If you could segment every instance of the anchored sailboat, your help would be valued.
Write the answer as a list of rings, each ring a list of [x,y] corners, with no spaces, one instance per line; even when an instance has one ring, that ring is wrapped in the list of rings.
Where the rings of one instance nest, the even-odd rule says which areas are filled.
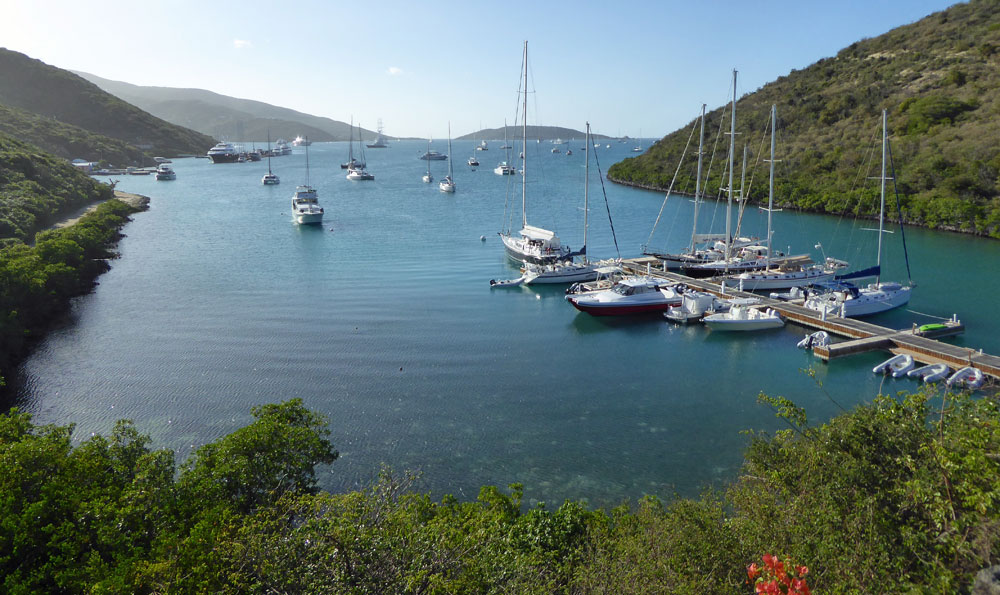
[[[448,193],[454,193],[456,190],[456,186],[453,179],[453,173],[452,160],[448,159],[448,175],[439,184],[440,191]],[[449,155],[452,155],[450,131],[450,123],[449,121],[448,130],[448,145]],[[430,161],[428,161],[429,166]]]

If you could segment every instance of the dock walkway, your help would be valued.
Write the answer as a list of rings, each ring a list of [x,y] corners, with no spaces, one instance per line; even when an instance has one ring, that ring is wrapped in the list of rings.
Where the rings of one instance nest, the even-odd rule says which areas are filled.
[[[953,368],[972,365],[994,379],[1000,379],[1000,358],[983,352],[942,342],[935,339],[961,334],[965,327],[956,317],[946,322],[944,328],[921,333],[915,329],[895,330],[856,319],[825,315],[805,307],[800,303],[778,300],[705,279],[694,279],[681,274],[664,270],[660,260],[652,256],[623,260],[622,267],[629,274],[648,275],[683,283],[692,288],[726,298],[757,298],[761,308],[771,308],[780,313],[785,319],[810,329],[821,330],[849,340],[813,348],[815,355],[826,361],[840,357],[875,350],[887,350],[897,354],[909,354],[918,362],[925,364],[943,363]]]

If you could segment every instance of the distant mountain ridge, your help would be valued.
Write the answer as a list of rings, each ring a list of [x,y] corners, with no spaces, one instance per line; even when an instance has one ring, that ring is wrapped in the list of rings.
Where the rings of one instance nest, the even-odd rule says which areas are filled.
[[[738,131],[749,139],[765,127],[771,105],[777,105],[779,170],[776,182],[776,207],[849,215],[857,212],[859,199],[854,183],[865,155],[862,149],[877,127],[882,108],[889,110],[890,138],[903,219],[912,224],[1000,238],[1000,82],[1000,4],[995,0],[972,0],[876,37],[856,42],[833,56],[786,75],[739,99],[736,110]],[[614,164],[607,174],[613,181],[660,190],[668,188],[694,123],[659,140],[642,155]],[[728,105],[709,112],[706,119],[706,143],[725,117],[728,132]],[[684,167],[675,189],[693,192],[695,167]],[[767,183],[757,185],[750,199],[760,201],[766,199]],[[705,187],[719,188],[726,184],[714,175]],[[720,73],[720,87],[725,85],[726,73]],[[863,214],[870,217],[876,205]],[[692,117],[699,107],[691,105]]]
[[[539,140],[547,141],[559,139],[567,141],[572,140],[578,140],[583,141],[586,135],[581,131],[562,127],[529,125],[526,134],[529,140]],[[455,140],[484,140],[491,141],[505,139],[504,127],[480,129],[479,131],[457,137]],[[506,131],[508,140],[513,141],[521,138],[523,129],[519,126],[509,125]],[[592,139],[607,139],[612,137],[592,133]]]
[[[95,85],[68,71],[49,65],[20,53],[0,48],[0,104],[13,109],[5,115],[18,121],[7,123],[6,129],[21,140],[41,146],[58,155],[100,159],[100,154],[81,155],[80,151],[93,144],[103,144],[110,154],[102,155],[107,159],[141,161],[141,154],[172,156],[183,153],[202,153],[215,142],[212,138],[160,119],[103,91]],[[98,142],[80,131],[120,141]],[[79,147],[71,149],[72,141],[78,141]],[[94,147],[93,153],[103,152],[99,147]]]
[[[254,100],[236,98],[201,89],[134,85],[130,83],[106,79],[86,72],[74,71],[78,75],[104,90],[169,122],[187,127],[218,139],[264,142],[269,135],[272,140],[283,138],[290,140],[301,135],[315,142],[346,141],[350,135],[350,124],[281,107]],[[363,138],[374,140],[376,133],[362,128]],[[356,139],[358,133],[356,127],[354,133]]]

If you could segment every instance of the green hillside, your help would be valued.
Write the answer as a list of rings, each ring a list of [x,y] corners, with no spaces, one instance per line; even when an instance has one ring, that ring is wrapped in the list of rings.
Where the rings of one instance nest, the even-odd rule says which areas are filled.
[[[265,141],[269,132],[272,140],[283,137],[290,140],[301,134],[317,142],[349,140],[350,124],[256,101],[231,97],[200,89],[142,86],[107,79],[83,72],[76,72],[79,76],[93,83],[102,89],[167,121],[219,138],[226,138],[238,141]],[[363,129],[364,139],[374,139],[375,132]]]
[[[68,159],[81,158],[108,163],[115,166],[134,165],[148,165],[152,163],[149,157],[143,150],[123,141],[94,133],[73,125],[61,122],[53,118],[41,116],[16,108],[0,105],[0,133],[19,139],[30,139],[32,144],[54,155]]]
[[[72,125],[97,134],[113,138],[146,150],[151,154],[169,156],[185,153],[203,153],[216,142],[213,138],[166,122],[101,90],[95,85],[69,72],[30,58],[20,53],[0,48],[0,104],[26,111]],[[82,157],[97,159],[96,154]],[[37,142],[33,137],[21,140]]]
[[[100,183],[77,170],[65,160],[0,133],[0,245],[14,244],[31,240],[37,231],[51,224],[62,216],[90,203],[111,198],[113,193],[110,187]]]
[[[528,125],[527,130],[527,137],[529,141],[540,139],[544,141],[559,139],[567,141],[572,140],[578,140],[582,142],[585,137],[585,133],[581,131],[562,127],[548,126],[536,126]],[[503,127],[485,129],[458,137],[454,140],[500,140],[505,138],[505,132]],[[509,125],[506,131],[507,138],[512,142],[522,137],[522,127]],[[606,139],[611,137],[591,133],[593,139]]]
[[[905,222],[917,225],[1000,237],[1000,116],[1000,4],[995,0],[973,0],[872,39],[856,42],[834,56],[780,78],[737,101],[737,127],[753,152],[758,149],[757,135],[766,125],[771,104],[778,105],[778,157],[781,161],[775,196],[781,207],[839,214],[857,207],[856,184],[866,146],[877,126],[882,108],[889,110],[890,139]],[[663,138],[643,154],[611,166],[608,176],[614,181],[666,190],[691,129],[686,127]],[[688,191],[694,190],[694,166],[683,168],[677,188]],[[706,139],[716,132],[724,107],[713,111],[707,116]],[[766,184],[757,184],[752,196],[757,200],[766,198]],[[712,180],[707,187],[719,188],[720,180]],[[690,106],[693,117],[700,106]],[[720,72],[720,88],[726,75]]]

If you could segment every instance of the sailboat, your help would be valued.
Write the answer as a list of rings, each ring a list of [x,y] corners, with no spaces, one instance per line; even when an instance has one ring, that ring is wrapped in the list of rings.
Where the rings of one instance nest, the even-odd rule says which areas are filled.
[[[306,170],[305,183],[297,187],[291,201],[293,220],[299,224],[321,224],[324,212],[323,208],[318,204],[318,195],[316,191],[309,183],[309,156],[308,145],[306,145]]]
[[[367,145],[368,148],[386,148],[389,146],[385,142],[385,138],[383,134],[383,129],[382,120],[379,118],[377,128],[377,136],[376,140],[372,143]]]
[[[887,154],[889,150],[887,127],[887,110],[882,110],[882,152],[880,209],[876,261],[875,267],[837,277],[839,281],[875,276],[876,281],[861,289],[850,283],[843,283],[833,290],[807,298],[804,305],[808,308],[829,315],[839,315],[845,317],[865,316],[882,312],[905,305],[909,301],[912,289],[912,282],[906,285],[896,282],[881,282],[881,271],[882,242],[884,231]],[[903,244],[905,255],[905,240]]]
[[[271,150],[269,132],[267,133],[268,141],[268,149],[267,153],[268,157],[268,173],[262,177],[262,185],[278,185],[280,181],[279,177],[271,171]]]
[[[555,232],[540,227],[529,225],[527,221],[526,207],[527,203],[526,197],[527,159],[522,163],[522,226],[518,237],[513,235],[510,229],[499,232],[508,257],[517,262],[528,262],[538,264],[550,264],[569,259],[578,254],[585,254],[585,247],[579,252],[573,253],[568,246],[563,246]],[[525,40],[523,62],[524,68],[522,116],[522,147],[526,146],[526,115],[528,78],[527,65],[527,42]]]
[[[427,166],[426,174],[422,177],[422,181],[429,184],[433,182],[433,177],[430,170],[430,165],[431,159],[426,160]],[[428,139],[428,149],[427,154],[431,153],[430,152],[430,139]]]
[[[353,162],[353,165],[348,168],[346,179],[353,181],[373,181],[376,177],[366,170],[366,163],[364,151],[364,144],[360,141],[361,133],[360,135],[361,126],[359,122],[359,146],[361,153],[361,158],[360,162]]]
[[[643,151],[642,142],[642,138],[641,129],[640,132],[640,136],[637,140],[640,142],[637,146],[633,147],[632,152],[641,152]]]
[[[524,267],[523,285],[537,284],[577,283],[597,280],[600,266],[607,266],[609,262],[592,263],[587,260],[586,251],[588,224],[589,202],[589,149],[585,166],[584,209],[582,263],[575,263],[572,259],[551,264],[542,265],[526,263]],[[586,133],[589,147],[590,123],[586,122]]]
[[[353,119],[352,117],[349,132],[349,146],[348,161],[340,165],[341,169],[350,169],[359,166],[364,167],[366,164],[357,161],[354,156],[353,149]]]
[[[506,160],[499,163],[497,167],[494,169],[494,173],[498,175],[512,175],[516,173],[516,168],[510,164],[510,155],[509,150],[510,148],[507,143],[507,124],[505,119],[504,124],[504,144],[502,149],[506,151]]]
[[[453,179],[452,159],[448,159],[448,175],[439,184],[440,191],[448,193],[454,193],[456,190],[456,186]],[[450,123],[449,121],[448,130],[448,142],[449,156],[452,153],[450,131]],[[430,161],[429,160],[428,165],[429,167]]]

